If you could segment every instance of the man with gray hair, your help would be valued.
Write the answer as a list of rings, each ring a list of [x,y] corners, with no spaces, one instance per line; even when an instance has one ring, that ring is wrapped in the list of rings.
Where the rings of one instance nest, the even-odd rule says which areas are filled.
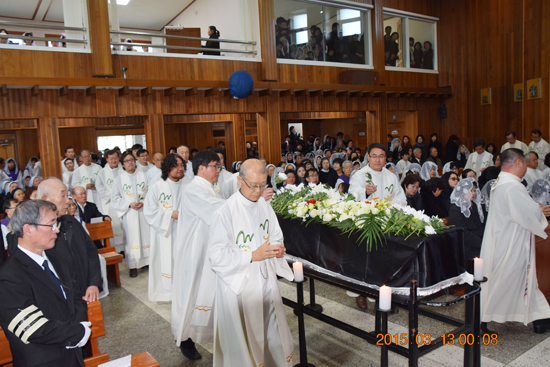
[[[550,330],[550,307],[545,297],[538,287],[535,257],[535,235],[545,239],[547,235],[544,229],[549,225],[545,217],[550,215],[550,206],[541,206],[530,197],[526,189],[521,183],[527,169],[526,159],[521,149],[512,148],[501,152],[501,173],[492,188],[489,212],[484,233],[480,256],[483,261],[483,274],[489,280],[482,284],[481,301],[481,328],[483,333],[493,333],[487,329],[487,323],[492,321],[501,323],[511,321],[527,324],[533,322],[535,333],[541,333]]]
[[[422,158],[422,149],[417,147],[413,151],[413,157],[411,157],[411,163],[416,163],[422,166],[422,165],[424,162]]]
[[[208,251],[211,267],[217,276],[215,301],[214,352],[214,366],[292,366],[293,339],[288,326],[278,284],[277,275],[291,281],[295,278],[284,256],[286,252],[282,232],[275,213],[262,197],[262,193],[267,187],[267,168],[257,159],[247,159],[240,168],[238,182],[240,190],[231,196],[212,216],[212,222],[217,224],[210,227]]]
[[[55,242],[55,247],[49,251],[56,253],[61,258],[65,261],[69,268],[71,277],[86,301],[91,302],[96,301],[103,286],[97,249],[93,242],[80,223],[72,216],[66,215],[69,203],[68,190],[60,179],[52,177],[41,182],[37,190],[37,199],[50,201],[56,205],[60,232]]]
[[[81,150],[80,156],[83,161],[83,165],[74,170],[71,181],[71,187],[82,186],[87,190],[88,196],[88,201],[95,203],[101,212],[107,212],[102,208],[101,200],[96,188],[95,184],[97,180],[97,175],[102,169],[100,165],[96,164],[92,164],[91,153],[87,150]]]
[[[186,174],[192,179],[194,176],[192,161],[189,160],[190,155],[190,151],[188,147],[184,145],[181,145],[177,147],[177,153],[186,163]]]
[[[74,283],[64,258],[59,256],[53,249],[56,245],[55,241],[59,233],[55,204],[41,200],[32,200],[21,203],[15,211],[11,220],[12,228],[18,239],[17,250],[0,269],[0,324],[9,342],[15,366],[84,366],[81,348],[85,345],[91,334],[91,323],[87,321],[87,307],[78,286],[73,287]]]

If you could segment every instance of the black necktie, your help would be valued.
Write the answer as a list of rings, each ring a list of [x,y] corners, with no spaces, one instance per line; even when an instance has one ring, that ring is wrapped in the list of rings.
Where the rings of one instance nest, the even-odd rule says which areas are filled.
[[[63,292],[63,286],[61,282],[57,277],[51,270],[48,265],[48,261],[46,260],[45,259],[42,265],[46,274],[47,274],[50,279],[55,285],[55,286],[59,288],[65,298],[65,294]]]

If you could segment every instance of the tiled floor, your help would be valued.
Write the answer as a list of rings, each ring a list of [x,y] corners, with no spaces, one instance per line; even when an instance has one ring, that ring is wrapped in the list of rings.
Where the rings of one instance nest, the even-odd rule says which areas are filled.
[[[141,269],[138,278],[129,278],[126,268],[121,264],[121,288],[116,288],[111,284],[110,295],[101,300],[105,322],[106,336],[99,339],[100,352],[109,354],[111,359],[147,351],[157,359],[161,366],[212,366],[212,344],[198,346],[203,358],[193,362],[186,359],[175,345],[170,330],[170,302],[153,303],[147,299],[147,269]],[[305,320],[309,362],[318,367],[325,366],[379,366],[380,349],[356,337],[307,316]],[[499,333],[497,345],[482,346],[482,366],[512,366],[516,367],[543,366],[550,366],[550,334],[537,335],[532,331],[532,327],[517,323],[496,324],[491,322],[490,329]],[[361,329],[369,331],[374,329],[373,303],[369,303],[369,310],[365,312],[359,310],[355,305],[355,300],[347,296],[344,291],[318,282],[316,286],[317,302],[323,306],[325,314],[351,324]],[[446,345],[421,358],[419,366],[463,366],[463,349],[459,346]],[[451,328],[429,318],[421,317],[419,321],[419,332],[437,336]],[[408,314],[402,310],[398,315],[389,315],[389,330],[390,334],[407,333]],[[295,355],[298,355],[298,327],[297,318],[289,308],[285,307],[286,315],[295,343]],[[280,288],[283,296],[295,300],[295,286],[285,281],[280,281]],[[389,366],[408,366],[406,358],[390,352],[389,359]],[[458,305],[438,311],[459,318],[463,315],[463,305]],[[298,363],[298,356],[293,362]]]

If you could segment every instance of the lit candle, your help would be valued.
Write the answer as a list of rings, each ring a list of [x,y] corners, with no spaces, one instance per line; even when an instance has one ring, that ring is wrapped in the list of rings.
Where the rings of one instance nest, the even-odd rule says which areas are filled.
[[[474,280],[477,281],[482,281],[483,279],[483,259],[482,259],[475,257],[474,260]]]
[[[390,310],[391,308],[391,302],[392,292],[391,287],[383,285],[384,286],[380,287],[379,294],[379,308],[382,310]]]
[[[301,282],[304,280],[303,273],[303,265],[301,262],[297,261],[293,263],[294,281],[297,282]]]

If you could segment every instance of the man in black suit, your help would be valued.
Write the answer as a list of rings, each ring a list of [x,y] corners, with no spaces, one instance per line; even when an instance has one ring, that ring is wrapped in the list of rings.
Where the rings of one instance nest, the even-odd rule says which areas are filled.
[[[82,186],[78,186],[71,189],[72,198],[73,197],[77,203],[77,211],[81,219],[86,223],[90,223],[92,218],[100,217],[104,220],[111,221],[111,218],[107,215],[103,215],[98,209],[96,204],[91,202],[87,202],[87,192]]]
[[[413,151],[413,155],[410,159],[411,164],[412,163],[416,163],[422,166],[422,165],[424,162],[422,159],[422,150],[419,148],[415,148]]]
[[[32,366],[39,365],[43,367],[72,366],[84,367],[84,363],[81,348],[88,340],[91,333],[90,324],[87,320],[87,307],[78,287],[73,287],[70,272],[63,259],[54,253],[45,253],[54,247],[59,232],[55,204],[41,200],[32,200],[21,203],[15,211],[11,220],[12,228],[18,239],[17,249],[0,269],[0,324],[8,339],[15,366]]]

